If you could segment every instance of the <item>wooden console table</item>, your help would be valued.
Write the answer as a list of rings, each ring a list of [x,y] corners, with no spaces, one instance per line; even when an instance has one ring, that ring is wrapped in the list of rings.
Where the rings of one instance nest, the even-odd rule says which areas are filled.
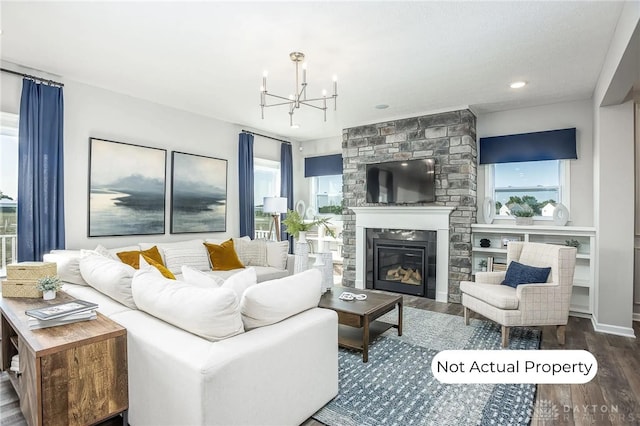
[[[37,330],[30,330],[25,310],[37,308],[74,299],[63,293],[52,301],[24,298],[0,298],[0,316],[2,331],[1,351],[2,357],[1,370],[7,370],[9,378],[19,397],[21,410],[29,426],[42,425],[89,425],[122,414],[123,424],[127,425],[128,395],[127,350],[126,329],[99,313],[97,319]],[[19,353],[19,372],[10,372],[11,358]]]

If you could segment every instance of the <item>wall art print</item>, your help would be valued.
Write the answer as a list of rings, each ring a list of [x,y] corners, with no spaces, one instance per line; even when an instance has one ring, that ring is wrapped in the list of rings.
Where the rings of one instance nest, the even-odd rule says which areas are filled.
[[[220,232],[226,232],[227,167],[227,160],[173,151],[172,156],[172,184],[171,207],[171,233]]]
[[[166,150],[135,145],[93,138],[90,138],[88,230],[88,237],[165,234],[165,208]]]

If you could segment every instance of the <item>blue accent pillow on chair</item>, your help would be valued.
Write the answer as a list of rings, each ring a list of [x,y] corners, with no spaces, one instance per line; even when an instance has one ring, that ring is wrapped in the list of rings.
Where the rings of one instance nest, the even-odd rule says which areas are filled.
[[[542,283],[546,283],[551,269],[551,267],[542,268],[525,265],[515,261],[512,261],[509,266],[506,272],[505,279],[501,284],[503,285],[507,285],[514,288],[521,284]]]

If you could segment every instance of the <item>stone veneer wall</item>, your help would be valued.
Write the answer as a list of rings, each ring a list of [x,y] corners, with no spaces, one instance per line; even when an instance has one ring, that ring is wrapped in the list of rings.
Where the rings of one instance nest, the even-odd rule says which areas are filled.
[[[350,207],[373,206],[378,204],[366,203],[366,164],[411,159],[435,158],[436,205],[456,206],[450,217],[450,246],[448,298],[450,302],[460,302],[459,281],[471,280],[471,224],[476,222],[476,193],[477,171],[476,118],[470,110],[460,110],[351,128],[343,130],[343,195],[345,207],[343,211],[343,254],[344,260],[343,285],[351,287],[355,286],[355,215]]]

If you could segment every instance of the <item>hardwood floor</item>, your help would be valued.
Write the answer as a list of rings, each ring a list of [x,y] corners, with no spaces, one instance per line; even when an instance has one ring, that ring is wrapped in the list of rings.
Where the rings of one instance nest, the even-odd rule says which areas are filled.
[[[555,336],[555,327],[542,327],[542,349],[583,349],[591,352],[598,360],[598,373],[591,382],[581,385],[537,385],[536,404],[546,407],[550,417],[533,419],[531,426],[572,425],[640,425],[640,339],[627,338],[594,332],[590,320],[581,318],[570,317],[566,332],[566,344],[562,347],[558,345]],[[0,381],[0,425],[5,426],[14,426],[26,424],[20,413],[16,395],[3,372]],[[462,316],[462,305],[436,302],[432,300],[410,296],[404,296],[404,305],[454,315]],[[322,424],[312,419],[303,422],[303,426],[317,426]],[[640,338],[640,323],[634,322],[633,326],[636,334]],[[473,313],[473,317],[483,319],[478,315]]]

